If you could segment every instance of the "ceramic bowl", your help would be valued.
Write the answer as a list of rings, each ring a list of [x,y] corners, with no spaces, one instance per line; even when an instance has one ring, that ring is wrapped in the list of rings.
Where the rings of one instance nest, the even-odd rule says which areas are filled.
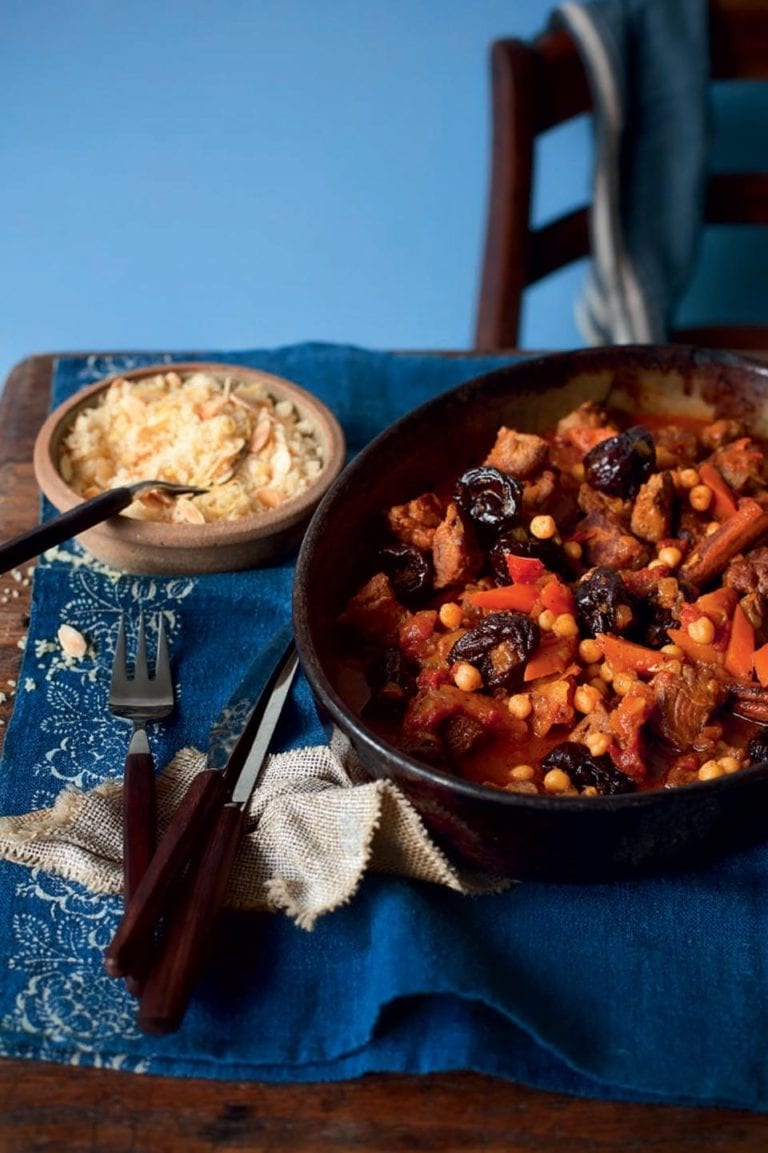
[[[765,834],[764,812],[768,797],[768,762],[716,780],[676,788],[600,797],[525,795],[478,785],[431,767],[398,749],[368,728],[352,704],[339,651],[337,617],[349,597],[370,574],[370,558],[381,535],[382,512],[479,462],[500,425],[541,433],[581,401],[606,399],[639,415],[657,409],[670,419],[679,414],[739,416],[764,435],[768,432],[768,366],[730,356],[682,348],[635,347],[594,349],[533,358],[476,379],[421,406],[381,435],[357,456],[317,509],[298,556],[293,617],[302,665],[323,711],[348,737],[366,773],[394,782],[411,799],[435,838],[453,856],[489,872],[517,878],[564,881],[600,880],[650,871]]]
[[[116,378],[135,381],[172,370],[183,377],[197,371],[263,385],[274,401],[291,400],[302,419],[310,422],[323,453],[324,467],[304,492],[260,513],[236,519],[197,524],[155,522],[116,515],[76,538],[93,556],[115,568],[137,574],[188,574],[246,569],[275,561],[297,547],[314,509],[344,465],[345,443],[342,429],[332,412],[318,398],[289,380],[251,368],[217,363],[188,362],[156,364],[113,375],[79,392],[50,413],[36,439],[34,450],[34,473],[42,491],[58,512],[68,512],[84,499],[62,477],[59,464],[62,441],[78,413],[98,401]]]

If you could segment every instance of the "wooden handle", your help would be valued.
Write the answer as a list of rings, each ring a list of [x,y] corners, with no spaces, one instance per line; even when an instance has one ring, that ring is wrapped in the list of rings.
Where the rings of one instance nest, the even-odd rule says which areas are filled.
[[[223,901],[244,818],[244,810],[240,805],[229,803],[224,805],[212,829],[205,849],[196,866],[191,872],[183,893],[173,912],[159,955],[149,973],[142,990],[136,1022],[145,1033],[164,1034],[175,1031],[181,1023],[195,983],[205,960],[212,938],[212,929]]]
[[[130,902],[147,870],[155,850],[156,836],[156,799],[154,763],[151,754],[129,752],[125,764],[123,780],[123,864],[125,905]]]
[[[216,770],[204,770],[195,777],[172,818],[143,877],[127,906],[113,938],[105,953],[105,968],[110,975],[120,977],[128,975],[135,971],[151,945],[155,927],[171,890],[180,877],[187,862],[193,860],[202,847],[209,824],[226,797],[224,774]]]
[[[124,900],[126,907],[132,898],[151,861],[156,846],[156,805],[155,768],[151,754],[143,751],[135,752],[129,751],[125,763],[123,779],[123,858]],[[135,956],[131,974],[126,977],[126,986],[133,995],[138,996],[151,961],[151,941],[148,941],[145,952]]]
[[[129,505],[134,498],[132,490],[124,486],[103,493],[48,521],[0,546],[0,573],[4,573],[40,555],[48,549],[71,538],[116,514]]]

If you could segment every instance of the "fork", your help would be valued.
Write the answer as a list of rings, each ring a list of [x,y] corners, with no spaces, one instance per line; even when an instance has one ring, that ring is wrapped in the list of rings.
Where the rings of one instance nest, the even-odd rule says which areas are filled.
[[[162,615],[158,624],[154,676],[150,677],[148,670],[144,613],[140,612],[133,675],[129,675],[127,666],[125,620],[121,615],[112,670],[109,705],[112,714],[132,722],[133,732],[125,762],[123,782],[123,867],[125,902],[129,901],[145,872],[155,848],[156,826],[155,768],[145,726],[160,720],[171,712],[174,704],[174,696],[167,641]]]

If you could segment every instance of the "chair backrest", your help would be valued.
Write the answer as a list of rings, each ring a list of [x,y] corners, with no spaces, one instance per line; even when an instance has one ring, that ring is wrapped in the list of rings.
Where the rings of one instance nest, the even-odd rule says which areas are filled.
[[[592,101],[587,77],[575,44],[565,30],[549,31],[531,43],[515,39],[496,40],[491,49],[492,145],[487,228],[476,324],[475,347],[487,350],[517,347],[524,289],[556,270],[590,254],[589,209],[587,204],[535,230],[530,222],[535,138],[545,131],[592,110]],[[768,80],[768,0],[710,0],[710,71],[713,80]],[[768,224],[768,172],[714,174],[710,179],[705,211],[706,224]],[[768,349],[768,323],[765,327],[734,325],[678,330],[669,336],[673,341],[725,348]]]

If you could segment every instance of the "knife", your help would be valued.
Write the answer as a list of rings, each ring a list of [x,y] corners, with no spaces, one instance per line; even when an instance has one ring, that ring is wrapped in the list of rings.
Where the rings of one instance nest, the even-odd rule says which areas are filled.
[[[173,816],[142,879],[127,906],[105,956],[105,968],[112,977],[148,970],[139,1005],[138,1023],[146,1032],[170,1032],[179,1026],[204,956],[204,946],[223,898],[249,799],[260,779],[267,757],[269,744],[299,664],[292,638],[286,645],[284,632],[253,665],[212,729],[206,768],[196,775]],[[157,959],[147,965],[146,957],[153,944],[156,925],[172,903],[173,907]],[[273,662],[276,648],[280,655],[265,686],[264,679],[265,656]],[[256,686],[264,687],[253,706]]]

